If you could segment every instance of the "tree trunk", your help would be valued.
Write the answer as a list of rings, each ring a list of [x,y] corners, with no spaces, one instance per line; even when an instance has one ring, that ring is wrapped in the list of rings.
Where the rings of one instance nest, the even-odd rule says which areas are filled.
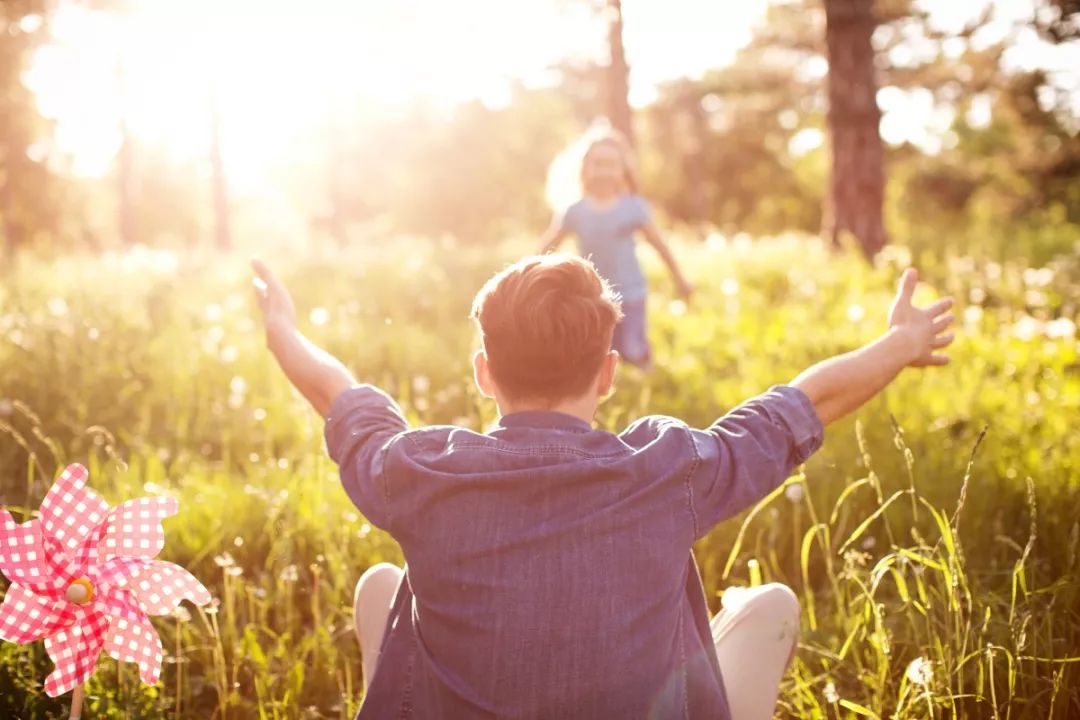
[[[609,63],[607,70],[606,89],[606,105],[608,117],[614,128],[624,135],[628,143],[633,146],[635,141],[632,124],[632,116],[628,98],[629,90],[629,68],[626,58],[623,39],[622,0],[608,0],[607,12],[608,18],[608,27]]]
[[[129,129],[126,119],[122,117],[120,121],[121,143],[118,155],[117,180],[118,208],[118,223],[121,240],[123,247],[130,247],[135,244],[134,204],[132,198],[132,143]]]
[[[216,86],[211,88],[211,144],[210,151],[211,159],[214,229],[216,246],[222,250],[227,250],[231,247],[230,214],[225,173],[222,154],[221,123]]]
[[[879,132],[880,112],[876,102],[877,87],[871,38],[876,26],[872,0],[824,0],[826,15],[826,38],[829,67],[828,82],[829,108],[828,116],[832,154],[832,178],[824,210],[823,231],[839,246],[842,233],[851,233],[858,241],[867,258],[872,259],[886,242],[883,220],[883,198],[884,192],[883,153]]]

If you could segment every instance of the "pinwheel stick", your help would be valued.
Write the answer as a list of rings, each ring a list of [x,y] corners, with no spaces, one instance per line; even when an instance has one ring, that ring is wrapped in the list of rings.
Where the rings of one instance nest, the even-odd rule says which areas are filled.
[[[84,690],[85,686],[83,684],[79,684],[72,690],[71,708],[69,720],[80,720],[84,696]]]

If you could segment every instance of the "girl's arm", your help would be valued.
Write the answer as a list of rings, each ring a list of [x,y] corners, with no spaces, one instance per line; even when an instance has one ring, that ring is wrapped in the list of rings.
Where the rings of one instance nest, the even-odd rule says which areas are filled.
[[[953,314],[944,314],[953,304],[952,298],[945,298],[924,309],[914,307],[911,302],[917,279],[917,272],[910,268],[903,275],[889,315],[889,330],[880,338],[856,350],[822,361],[800,374],[791,384],[806,394],[823,424],[827,425],[855,410],[883,389],[906,367],[940,366],[948,363],[948,356],[935,353],[952,343],[955,334],[943,332],[953,321]]]
[[[342,392],[358,383],[342,363],[329,353],[313,344],[296,328],[293,302],[286,288],[262,261],[255,259],[252,264],[256,277],[254,281],[257,299],[265,327],[267,344],[288,379],[323,417],[327,417],[333,400]]]
[[[686,299],[693,292],[693,288],[683,275],[674,256],[669,247],[662,237],[654,221],[650,220],[640,227],[646,240],[654,247],[669,270],[675,283],[678,294]]]
[[[557,250],[559,246],[569,233],[561,217],[557,216],[553,220],[551,224],[545,232],[541,239],[541,249],[539,253],[541,255]]]

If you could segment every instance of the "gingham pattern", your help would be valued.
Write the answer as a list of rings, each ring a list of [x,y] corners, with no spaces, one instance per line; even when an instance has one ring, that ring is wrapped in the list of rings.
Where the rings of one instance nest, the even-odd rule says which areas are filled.
[[[174,515],[178,512],[178,501],[170,497],[150,497],[126,501],[110,511],[105,523],[105,532],[100,549],[103,561],[116,556],[155,558],[164,546],[164,531],[161,523],[164,518]]]
[[[122,618],[132,622],[137,622],[144,614],[136,598],[128,591],[117,588],[111,588],[94,599],[97,610],[103,613],[112,619]]]
[[[63,600],[55,600],[38,594],[19,584],[12,584],[8,589],[0,606],[0,639],[21,644],[32,642],[42,639],[72,624],[76,617],[74,606]]]
[[[37,591],[46,592],[54,597],[61,598],[68,584],[79,578],[82,574],[79,567],[66,554],[60,541],[44,533],[42,538],[45,557],[45,564],[48,571],[48,577],[44,586],[51,590],[46,591],[42,585],[32,585],[31,587]]]
[[[39,518],[18,525],[6,510],[0,510],[0,570],[12,582],[0,607],[0,638],[21,644],[45,638],[46,650],[56,666],[45,682],[45,691],[52,697],[69,691],[89,679],[103,646],[114,659],[137,662],[143,681],[157,683],[162,657],[161,642],[145,614],[170,613],[184,598],[201,605],[210,602],[210,594],[190,573],[174,564],[153,559],[165,545],[161,520],[178,512],[178,502],[171,498],[143,498],[123,503],[111,510],[101,498],[85,487],[87,472],[81,465],[71,465],[62,473],[44,499]],[[94,601],[82,606],[68,602],[64,594],[71,583],[85,576],[94,585]]]
[[[7,510],[0,509],[0,572],[12,582],[32,584],[41,584],[47,582],[48,574],[42,542],[40,523],[35,520],[22,524],[17,524]]]
[[[96,571],[98,581],[103,583],[116,585],[124,588],[128,583],[129,579],[156,561],[145,558],[131,558],[120,556],[116,556],[105,561],[97,566]]]
[[[94,609],[78,608],[76,620],[71,626],[45,638],[45,647],[56,668],[46,679],[44,689],[49,696],[54,697],[70,691],[88,680],[93,671],[105,640],[105,635],[109,625],[109,620],[104,614]]]
[[[152,615],[163,615],[172,612],[184,598],[199,606],[210,602],[211,596],[204,586],[183,567],[164,561],[154,561],[152,565],[141,572],[129,581],[129,586],[146,613]]]
[[[104,649],[114,659],[127,662],[133,662],[138,665],[141,679],[148,684],[156,684],[159,678],[162,659],[162,647],[160,639],[154,628],[146,616],[141,615],[134,622],[124,618],[114,618],[107,631]]]
[[[40,519],[44,534],[52,536],[61,542],[69,556],[74,556],[85,538],[95,526],[105,519],[110,507],[100,496],[85,487],[87,472],[83,466],[74,463],[66,468],[42,501],[40,508]]]

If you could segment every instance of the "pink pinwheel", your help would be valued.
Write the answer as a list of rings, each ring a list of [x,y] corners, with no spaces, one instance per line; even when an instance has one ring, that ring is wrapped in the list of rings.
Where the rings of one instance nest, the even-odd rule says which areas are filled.
[[[0,606],[0,639],[22,644],[42,639],[55,668],[44,684],[47,694],[53,697],[82,686],[92,673],[102,648],[117,660],[137,663],[143,681],[152,685],[158,680],[162,658],[162,644],[147,615],[168,614],[185,598],[201,606],[212,598],[197,578],[175,564],[154,559],[164,545],[163,519],[178,513],[178,500],[165,497],[150,497],[127,501],[111,509],[99,495],[86,488],[87,470],[79,464],[66,467],[42,501],[39,517],[19,525],[6,510],[0,510],[0,571],[12,582]]]

